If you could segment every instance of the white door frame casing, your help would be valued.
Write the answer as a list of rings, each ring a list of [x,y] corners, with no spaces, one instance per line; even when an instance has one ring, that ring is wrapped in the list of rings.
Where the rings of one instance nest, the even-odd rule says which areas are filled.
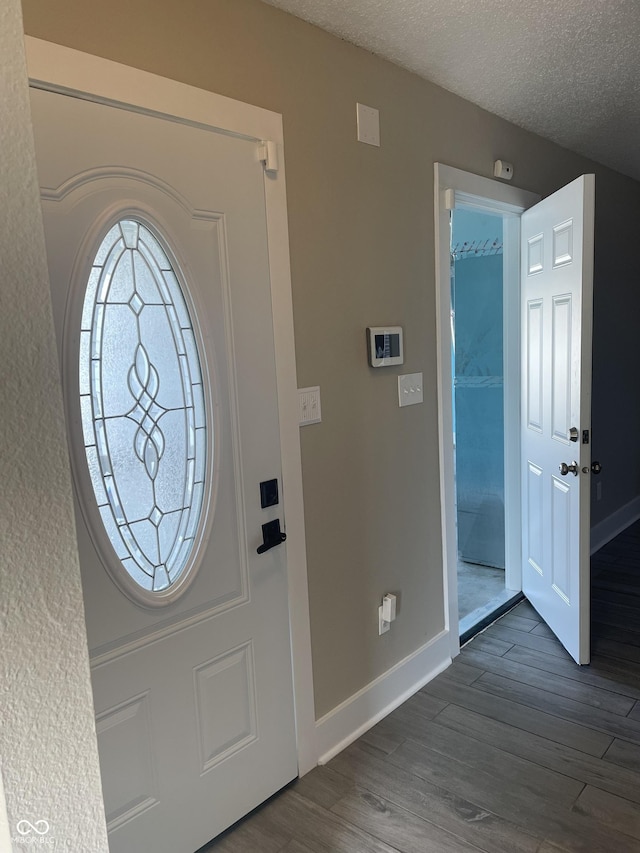
[[[32,86],[129,109],[253,140],[277,143],[279,164],[277,172],[265,172],[265,195],[275,352],[282,469],[282,501],[287,533],[287,564],[291,647],[294,689],[298,767],[301,776],[317,765],[317,755],[304,520],[296,371],[283,146],[282,118],[279,114],[84,53],[27,36],[25,37],[29,78]]]
[[[460,650],[457,587],[457,550],[452,386],[451,351],[450,236],[450,212],[455,206],[503,215],[505,252],[504,261],[504,280],[514,283],[504,289],[505,477],[505,530],[506,584],[509,589],[521,590],[520,493],[520,285],[519,249],[512,250],[511,245],[519,246],[520,215],[540,199],[540,195],[435,162],[434,174],[437,357],[438,361],[438,409],[441,510],[445,607],[445,626],[449,633],[451,657],[457,656]]]

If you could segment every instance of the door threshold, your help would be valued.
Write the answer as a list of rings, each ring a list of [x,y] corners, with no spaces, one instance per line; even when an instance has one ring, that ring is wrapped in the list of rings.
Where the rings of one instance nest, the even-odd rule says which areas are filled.
[[[460,648],[470,640],[514,607],[524,599],[524,594],[520,591],[515,592],[507,590],[508,597],[504,598],[500,597],[493,599],[487,604],[473,611],[461,620],[459,624],[460,632]]]

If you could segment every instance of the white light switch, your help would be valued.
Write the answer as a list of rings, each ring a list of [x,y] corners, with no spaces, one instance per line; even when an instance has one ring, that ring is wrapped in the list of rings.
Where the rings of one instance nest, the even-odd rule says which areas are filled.
[[[321,422],[320,387],[318,386],[304,388],[298,389],[299,407],[299,425],[302,426]]]
[[[358,141],[371,145],[380,147],[380,136],[379,113],[377,109],[358,103],[357,104],[357,137]]]
[[[398,394],[400,407],[411,405],[423,402],[423,375],[421,371],[420,373],[407,374],[398,376]]]

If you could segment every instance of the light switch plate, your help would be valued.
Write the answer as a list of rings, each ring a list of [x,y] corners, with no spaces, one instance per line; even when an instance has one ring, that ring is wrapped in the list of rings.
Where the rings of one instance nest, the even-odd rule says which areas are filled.
[[[398,376],[398,395],[400,407],[416,404],[423,402],[423,374],[420,372]]]
[[[298,389],[299,409],[299,425],[304,426],[321,422],[320,386],[309,387]]]
[[[377,109],[358,103],[357,104],[357,137],[358,141],[371,145],[380,147],[380,136],[379,113]]]

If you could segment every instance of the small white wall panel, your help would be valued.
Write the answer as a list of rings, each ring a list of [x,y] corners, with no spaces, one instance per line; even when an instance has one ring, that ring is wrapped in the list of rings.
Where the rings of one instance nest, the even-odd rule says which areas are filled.
[[[527,365],[527,423],[530,428],[542,433],[543,402],[543,299],[528,301],[527,306],[527,348],[528,352]]]
[[[552,436],[568,444],[568,438],[571,425],[571,363],[572,341],[572,303],[571,294],[553,297],[552,325]]]
[[[542,469],[529,461],[527,468],[528,512],[527,528],[528,558],[529,563],[539,574],[543,575],[542,535],[543,515],[543,484]]]
[[[154,764],[150,723],[149,694],[145,693],[107,710],[98,716],[96,724],[107,825],[110,832],[134,818],[157,803],[156,792],[156,776]],[[123,775],[119,769],[127,765],[127,774]]]
[[[553,269],[562,266],[572,263],[573,258],[573,221],[571,219],[558,225],[553,228]]]
[[[551,533],[552,551],[552,589],[566,604],[571,605],[570,573],[571,541],[571,528],[570,524],[571,514],[571,502],[572,490],[567,483],[553,476],[552,481],[552,529]]]
[[[202,772],[208,771],[230,755],[245,747],[257,738],[257,713],[254,682],[253,648],[250,642],[218,657],[195,669],[195,690]]]

